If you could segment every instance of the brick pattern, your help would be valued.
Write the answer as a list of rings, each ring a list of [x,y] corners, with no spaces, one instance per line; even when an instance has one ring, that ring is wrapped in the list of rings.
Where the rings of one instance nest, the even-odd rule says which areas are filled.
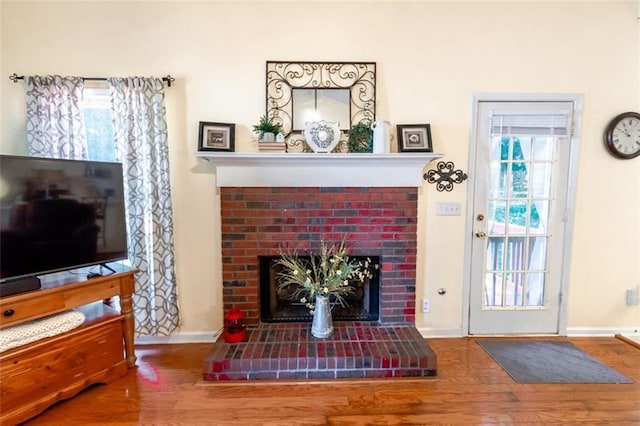
[[[412,377],[436,376],[436,355],[413,326],[382,326],[369,323],[345,322],[335,322],[333,335],[326,339],[317,339],[311,335],[309,323],[261,324],[257,327],[248,329],[246,342],[230,344],[220,341],[215,343],[212,352],[204,359],[203,381],[323,379]]]
[[[317,252],[323,238],[328,242],[338,242],[344,232],[349,234],[349,246],[353,255],[381,256],[380,324],[415,324],[415,291],[417,236],[417,188],[305,187],[224,187],[220,189],[221,205],[223,286],[223,303],[225,312],[234,306],[245,312],[247,325],[259,324],[259,282],[258,255],[277,256],[279,248],[299,248],[300,254],[306,254],[310,251]]]

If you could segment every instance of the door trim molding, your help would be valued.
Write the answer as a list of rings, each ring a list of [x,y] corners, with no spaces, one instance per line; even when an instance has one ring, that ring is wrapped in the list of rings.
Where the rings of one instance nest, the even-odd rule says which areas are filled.
[[[473,93],[469,120],[468,155],[468,188],[466,206],[472,206],[477,182],[475,174],[477,147],[475,136],[477,132],[477,125],[476,118],[480,102],[572,102],[574,106],[574,114],[572,119],[573,127],[571,142],[568,178],[566,223],[564,229],[564,240],[560,289],[563,299],[559,306],[558,335],[567,335],[567,306],[572,240],[573,231],[578,170],[579,150],[583,109],[583,94],[570,93]],[[473,209],[468,207],[465,216],[465,237],[462,298],[462,334],[469,337],[470,300],[471,282],[471,254],[472,238],[468,238],[473,233]]]

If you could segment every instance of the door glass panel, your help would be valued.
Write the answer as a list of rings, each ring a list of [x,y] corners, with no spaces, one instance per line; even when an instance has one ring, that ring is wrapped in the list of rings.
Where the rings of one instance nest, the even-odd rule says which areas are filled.
[[[545,269],[547,252],[548,223],[552,185],[554,138],[544,137],[519,137],[515,135],[500,135],[491,138],[490,181],[489,190],[484,302],[486,307],[496,307],[513,308],[531,306],[541,306],[544,302]]]
[[[506,307],[521,306],[523,299],[523,293],[526,259],[527,255],[525,242],[526,238],[522,237],[508,238],[507,258],[504,273],[507,278],[505,291],[506,296],[502,305]]]
[[[502,138],[498,137],[492,137],[490,143],[491,143],[490,152],[490,160],[493,161],[498,161],[502,159],[503,143],[503,142]]]
[[[488,215],[489,231],[490,235],[503,235],[505,231],[506,207],[507,205],[506,201],[500,200],[489,200],[489,211]]]
[[[533,200],[532,204],[532,208],[530,220],[529,231],[530,234],[539,235],[546,234],[548,233],[549,213],[549,200]]]
[[[509,272],[507,276],[508,277],[506,289],[506,296],[504,300],[503,306],[508,307],[522,306],[523,302],[523,294],[524,272]]]
[[[491,180],[490,195],[491,198],[495,198],[503,196],[507,191],[507,180],[502,171],[502,164],[499,162],[490,162],[490,175]]]
[[[533,140],[533,157],[532,155],[534,161],[551,161],[553,158],[553,154],[555,150],[555,138],[549,137],[534,137]]]
[[[517,198],[526,198],[528,195],[528,188],[529,182],[528,169],[526,163],[522,162],[514,162],[512,165],[512,184],[511,191],[512,197]]]
[[[545,274],[543,273],[527,273],[526,284],[525,301],[524,306],[543,306],[544,302]]]
[[[529,208],[529,202],[525,201],[517,201],[513,200],[515,201],[511,201],[509,211],[509,217],[508,232],[511,234],[515,234],[522,235],[526,233],[526,229],[528,222],[528,217],[530,213]]]
[[[551,190],[551,182],[550,180],[551,176],[552,164],[548,162],[538,162],[531,165],[531,195],[534,197],[543,197],[548,198]]]
[[[503,247],[504,247],[505,238],[497,237],[490,237],[490,243],[489,241],[490,250],[487,251],[486,262],[486,271],[494,271],[501,270],[502,268]]]
[[[546,267],[547,237],[532,237],[528,239],[529,260],[528,269],[532,271],[544,271]]]
[[[496,273],[485,273],[485,289],[484,306],[491,307],[498,306],[502,306],[503,284],[503,278],[502,274]]]

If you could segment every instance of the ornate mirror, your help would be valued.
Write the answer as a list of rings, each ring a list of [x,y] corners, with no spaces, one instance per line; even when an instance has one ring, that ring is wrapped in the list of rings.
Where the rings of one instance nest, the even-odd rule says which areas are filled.
[[[341,142],[335,150],[346,151],[347,133],[351,126],[365,120],[373,123],[375,116],[375,63],[309,62],[267,62],[266,81],[266,114],[283,127],[289,152],[302,152],[309,151],[302,134],[306,122],[322,120],[339,122],[342,131]]]
[[[293,131],[300,131],[304,130],[306,122],[324,120],[330,122],[338,122],[341,130],[350,130],[350,89],[336,89],[292,88],[292,119],[293,123],[292,128]]]

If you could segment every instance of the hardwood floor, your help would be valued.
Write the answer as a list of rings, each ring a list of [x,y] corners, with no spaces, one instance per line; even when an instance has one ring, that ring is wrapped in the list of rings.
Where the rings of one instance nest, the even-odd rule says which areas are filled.
[[[635,382],[630,384],[517,384],[488,356],[472,338],[428,339],[429,343],[438,356],[438,376],[434,378],[318,382],[256,383],[205,383],[201,381],[202,361],[211,348],[211,344],[140,346],[136,348],[138,368],[130,371],[128,375],[108,385],[94,386],[70,400],[58,404],[30,421],[29,425],[171,425],[326,425],[493,424],[629,424],[640,424],[640,349],[617,338],[557,338],[571,341],[578,347]]]

